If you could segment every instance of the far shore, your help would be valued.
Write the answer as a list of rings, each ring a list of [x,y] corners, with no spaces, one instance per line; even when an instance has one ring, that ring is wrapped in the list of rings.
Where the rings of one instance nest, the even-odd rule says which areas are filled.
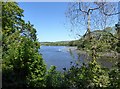
[[[111,51],[113,52],[98,52],[96,53],[100,55],[99,56],[114,57],[118,57],[120,54],[117,53],[117,52]],[[78,54],[87,54],[87,52],[82,50],[78,50],[77,47],[77,46],[72,47],[68,46],[68,49],[72,50],[76,50]]]
[[[98,56],[104,57],[102,56],[111,57],[118,57],[120,54],[117,53],[117,52],[111,51],[113,52],[98,52],[96,53],[100,55]],[[87,52],[83,50],[79,50],[78,51],[77,46],[66,46],[68,51],[72,50],[70,51],[72,51],[76,50],[78,54],[86,54],[87,56]],[[40,45],[43,46],[47,46],[45,45]],[[55,45],[51,45],[49,46],[53,46]]]

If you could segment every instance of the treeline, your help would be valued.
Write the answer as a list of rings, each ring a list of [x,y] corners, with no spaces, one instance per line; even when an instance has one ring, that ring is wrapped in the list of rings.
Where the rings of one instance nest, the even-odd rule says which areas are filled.
[[[78,40],[73,40],[75,41],[64,41],[52,42],[40,42],[41,45],[52,46],[77,46],[78,42]]]
[[[109,69],[101,67],[96,61],[97,57],[96,53],[98,48],[100,49],[98,50],[105,49],[102,47],[108,48],[107,44],[103,45],[103,41],[110,44],[111,46],[113,41],[112,35],[109,34],[108,36],[110,40],[104,40],[102,39],[106,39],[104,36],[100,37],[101,40],[96,40],[97,38],[94,39],[94,37],[90,40],[88,41],[89,44],[83,42],[86,42],[87,36],[84,37],[86,37],[81,44],[85,44],[84,45],[80,45],[80,47],[85,49],[86,48],[90,50],[90,55],[92,56],[92,60],[90,63],[86,64],[85,63],[80,67],[79,68],[79,64],[70,64],[73,66],[68,70],[67,71],[65,67],[63,73],[56,71],[56,67],[52,66],[49,70],[46,70],[46,65],[43,60],[42,57],[38,51],[40,47],[40,45],[36,37],[36,30],[33,25],[29,22],[26,23],[22,18],[23,16],[23,10],[19,7],[17,3],[13,2],[3,2],[2,5],[2,39],[3,37],[2,44],[2,49],[3,51],[2,56],[3,60],[2,65],[2,85],[3,89],[23,89],[27,88],[32,89],[58,89],[56,88],[63,89],[92,89],[120,89],[120,62],[118,62],[114,68]],[[120,53],[120,40],[117,39],[115,47],[118,53]],[[117,33],[118,34],[119,30]],[[106,37],[106,33],[105,36]]]
[[[86,50],[91,49],[92,46],[96,46],[96,51],[99,52],[106,52],[117,51],[117,47],[118,39],[117,40],[118,37],[117,32],[115,28],[116,27],[106,27],[105,29],[101,30],[96,30],[92,32],[91,33],[91,39],[89,42],[88,34],[86,34],[82,37],[79,39],[79,41],[78,45],[77,45],[79,50]]]
[[[115,39],[118,37],[117,32],[115,29],[115,27],[106,27],[105,29],[101,30],[96,30],[91,32],[91,37],[92,35],[91,41],[89,41],[88,34],[83,35],[79,40],[67,41],[51,42],[43,42],[39,43],[42,45],[51,46],[78,46],[76,47],[80,50],[84,50],[84,51],[88,49],[90,49],[93,44],[96,44],[97,46],[96,50],[99,52],[104,52],[117,51],[116,47],[117,45],[117,41],[119,40]]]
[[[57,42],[40,42],[41,45],[52,46],[68,46],[69,42],[70,41],[59,41]]]

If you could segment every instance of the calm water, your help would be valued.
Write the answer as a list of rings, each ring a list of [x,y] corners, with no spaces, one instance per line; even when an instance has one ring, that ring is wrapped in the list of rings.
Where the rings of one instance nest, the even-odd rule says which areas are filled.
[[[40,54],[41,53],[43,58],[45,61],[47,65],[47,69],[49,69],[51,65],[52,65],[56,66],[58,71],[62,71],[64,67],[65,68],[69,69],[72,65],[71,64],[72,61],[73,63],[73,64],[77,62],[80,66],[83,62],[86,63],[90,61],[90,58],[87,57],[86,54],[82,53],[78,55],[77,51],[76,51],[75,47],[59,46],[41,46],[40,50]],[[104,58],[102,58],[99,60],[96,61],[100,62],[98,63],[106,67],[111,67],[113,64],[114,63],[117,61],[106,58],[102,57]]]
[[[59,71],[63,70],[64,67],[68,69],[68,67],[69,69],[71,65],[70,64],[71,61],[75,61],[77,58],[77,54],[75,50],[72,50],[73,53],[75,57],[74,59],[73,56],[72,57],[69,51],[69,47],[63,46],[41,46],[40,50],[40,54],[41,53],[43,58],[45,61],[47,65],[47,68],[50,68],[51,65],[53,65],[57,67],[57,70],[61,70]]]

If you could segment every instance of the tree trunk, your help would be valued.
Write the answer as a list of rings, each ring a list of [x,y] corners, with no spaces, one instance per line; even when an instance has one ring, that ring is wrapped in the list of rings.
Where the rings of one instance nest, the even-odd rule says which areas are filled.
[[[91,39],[91,35],[90,31],[91,33],[90,28],[90,14],[88,12],[87,16],[88,18],[87,23],[87,27],[88,37],[89,41]]]
[[[118,58],[118,66],[120,69],[120,25],[119,21],[118,24],[116,24],[117,29],[116,27],[118,38],[117,48]]]
[[[120,27],[117,28],[118,40],[118,45],[117,43],[118,48],[117,52],[120,54]],[[120,60],[120,56],[119,54],[118,56],[119,62]]]

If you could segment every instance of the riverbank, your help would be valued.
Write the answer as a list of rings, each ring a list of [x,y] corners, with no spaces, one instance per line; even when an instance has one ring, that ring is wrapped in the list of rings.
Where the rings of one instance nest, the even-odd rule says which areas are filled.
[[[110,52],[97,52],[97,55],[101,57],[106,56],[106,57],[117,58],[120,54],[114,51]],[[78,54],[88,54],[88,52],[87,51],[79,50],[76,48],[75,48]]]
[[[88,52],[83,50],[80,50],[77,48],[77,46],[56,46],[56,47],[66,47],[66,50],[69,51],[71,50],[71,51],[76,51],[77,52],[77,54],[84,54],[84,55],[88,55]],[[106,56],[106,57],[117,58],[119,54],[120,55],[120,54],[117,53],[118,52],[112,51],[112,52],[97,52],[98,56],[103,57]],[[52,47],[52,46],[48,46],[48,47]],[[44,45],[43,45],[44,46]],[[42,47],[42,46],[41,47]],[[54,47],[54,46],[53,47]]]
[[[67,46],[67,50],[69,51],[70,50],[77,50],[77,46]]]

